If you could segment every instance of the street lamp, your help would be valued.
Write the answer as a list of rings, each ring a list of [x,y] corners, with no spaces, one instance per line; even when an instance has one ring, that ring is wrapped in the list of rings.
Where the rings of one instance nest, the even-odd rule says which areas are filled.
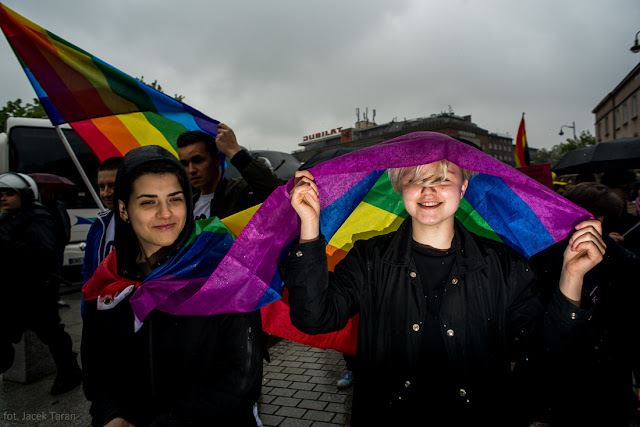
[[[562,125],[560,129],[559,135],[561,136],[565,134],[562,129],[565,127],[574,129],[573,130],[573,136],[574,140],[578,139],[576,137],[575,122],[572,122],[572,126],[566,125]]]
[[[634,45],[630,48],[630,50],[631,52],[636,53],[640,52],[640,46],[638,36],[640,34],[640,30],[637,34],[636,32],[635,41]]]

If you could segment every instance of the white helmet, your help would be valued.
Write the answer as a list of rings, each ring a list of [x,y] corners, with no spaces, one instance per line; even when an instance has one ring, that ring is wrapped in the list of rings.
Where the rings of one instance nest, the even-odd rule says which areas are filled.
[[[39,192],[35,181],[28,174],[9,172],[4,174],[0,175],[0,188],[7,188],[12,189],[18,192],[25,203],[28,201],[34,202],[39,200]]]

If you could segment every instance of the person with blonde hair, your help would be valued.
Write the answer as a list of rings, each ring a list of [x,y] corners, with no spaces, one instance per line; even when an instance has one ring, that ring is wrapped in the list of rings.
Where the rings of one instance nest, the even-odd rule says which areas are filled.
[[[420,166],[388,170],[393,189],[400,193],[408,215],[397,231],[357,242],[333,272],[328,272],[324,238],[319,232],[320,193],[309,170],[297,172],[290,200],[300,219],[300,238],[293,245],[281,270],[288,291],[292,324],[309,335],[341,330],[354,315],[359,314],[357,348],[358,372],[354,385],[352,425],[407,425],[419,422],[432,425],[527,425],[531,421],[515,391],[511,361],[526,365],[541,352],[540,337],[549,346],[566,346],[568,336],[587,321],[588,310],[580,308],[582,280],[586,272],[601,261],[605,250],[599,221],[589,220],[577,225],[564,256],[562,275],[551,300],[544,307],[535,289],[535,277],[524,257],[505,245],[473,234],[463,227],[454,216],[468,187],[473,185],[472,173],[444,160]]]

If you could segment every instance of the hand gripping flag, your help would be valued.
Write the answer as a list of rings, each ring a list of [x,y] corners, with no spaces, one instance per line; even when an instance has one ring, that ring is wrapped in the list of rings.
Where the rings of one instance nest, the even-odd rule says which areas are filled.
[[[204,131],[215,137],[217,133],[217,121],[135,79],[23,17],[0,3],[0,26],[24,70],[53,125],[68,123],[87,143],[100,161],[113,156],[122,156],[132,149],[142,145],[160,145],[177,156],[176,139],[182,132],[196,130]]]
[[[355,241],[395,231],[407,215],[400,195],[392,191],[386,169],[427,164],[444,158],[463,168],[479,173],[471,179],[456,216],[470,231],[502,242],[528,257],[565,238],[577,223],[591,217],[589,213],[518,171],[470,146],[440,133],[417,132],[350,153],[322,163],[310,169],[320,192],[321,212],[321,233],[326,237],[328,262],[331,269],[347,254]],[[286,186],[278,187],[248,222],[228,254],[200,292],[199,296],[212,295],[207,300],[215,300],[216,289],[228,281],[245,283],[248,288],[269,290],[255,296],[256,307],[261,306],[264,330],[275,335],[320,348],[332,348],[345,353],[354,353],[357,328],[357,315],[342,331],[314,336],[305,335],[290,324],[286,290],[282,299],[278,299],[284,288],[278,270],[279,263],[288,256],[288,247],[299,234],[299,219],[290,204],[289,193],[295,183],[292,179]],[[183,307],[197,304],[195,300],[186,302]]]

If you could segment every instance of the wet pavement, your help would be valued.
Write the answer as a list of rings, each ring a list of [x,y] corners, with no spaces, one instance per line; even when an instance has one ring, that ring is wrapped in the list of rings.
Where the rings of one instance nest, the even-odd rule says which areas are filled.
[[[352,389],[338,390],[335,385],[345,365],[341,354],[331,350],[324,351],[285,340],[276,340],[270,348],[271,362],[264,364],[262,395],[259,401],[259,414],[264,426],[331,426],[348,425],[351,403]],[[57,426],[90,426],[89,403],[85,398],[81,386],[60,396],[52,396],[49,392],[56,374],[51,374],[29,384],[23,384],[0,379],[0,426],[52,427]],[[61,318],[74,343],[74,351],[79,352],[82,327],[80,315],[80,293],[73,293],[63,297],[70,307],[60,309]],[[44,357],[50,357],[46,352]]]

